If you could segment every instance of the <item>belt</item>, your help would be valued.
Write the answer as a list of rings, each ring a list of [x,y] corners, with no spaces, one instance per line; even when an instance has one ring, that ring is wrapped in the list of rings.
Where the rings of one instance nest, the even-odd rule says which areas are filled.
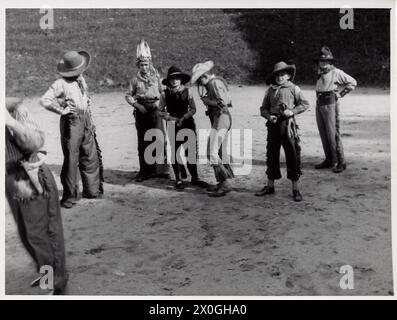
[[[326,91],[324,92],[317,92],[317,105],[320,106],[335,104],[337,100],[337,99],[336,95],[334,91]]]

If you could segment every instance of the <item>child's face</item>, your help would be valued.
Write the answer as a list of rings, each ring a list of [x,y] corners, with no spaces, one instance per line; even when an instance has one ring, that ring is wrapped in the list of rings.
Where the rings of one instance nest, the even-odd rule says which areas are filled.
[[[286,72],[280,72],[276,74],[275,79],[277,84],[280,85],[284,84],[290,80],[291,76]]]
[[[149,72],[149,68],[150,66],[149,62],[140,62],[139,67],[140,72],[143,74],[147,74]]]
[[[325,68],[330,67],[330,65],[329,61],[319,61],[319,67],[321,68]]]
[[[175,78],[171,78],[169,81],[171,87],[174,88],[178,88],[181,84],[181,79]]]
[[[204,74],[200,77],[198,81],[200,81],[198,82],[204,86],[206,86],[210,80],[210,75],[206,73]]]

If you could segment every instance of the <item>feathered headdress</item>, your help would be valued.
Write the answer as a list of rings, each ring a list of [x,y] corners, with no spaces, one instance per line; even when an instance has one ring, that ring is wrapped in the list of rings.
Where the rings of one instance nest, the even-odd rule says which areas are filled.
[[[137,51],[136,56],[137,58],[137,62],[150,61],[152,60],[151,52],[150,48],[147,42],[143,39],[142,39],[138,45],[137,47]]]

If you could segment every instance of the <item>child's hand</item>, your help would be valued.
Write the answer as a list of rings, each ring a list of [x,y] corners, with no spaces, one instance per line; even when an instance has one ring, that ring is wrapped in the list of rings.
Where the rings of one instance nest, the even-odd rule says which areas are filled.
[[[277,117],[273,115],[270,115],[269,117],[269,121],[272,123],[276,123],[277,121]]]
[[[183,122],[184,118],[180,118],[180,120],[179,118],[176,124],[176,125],[178,128],[181,127]]]
[[[286,109],[283,113],[284,116],[287,117],[292,117],[294,114],[292,110]]]
[[[201,98],[202,102],[206,105],[209,105],[210,101],[210,99],[206,96],[202,97]]]
[[[74,112],[73,112],[70,106],[66,106],[68,107],[65,107],[62,111],[61,115],[66,115],[76,113]]]
[[[338,100],[343,97],[341,95],[337,90],[335,93],[337,101]]]
[[[127,94],[126,93],[125,98],[126,102],[131,105],[132,105],[134,104],[135,100],[131,95]]]

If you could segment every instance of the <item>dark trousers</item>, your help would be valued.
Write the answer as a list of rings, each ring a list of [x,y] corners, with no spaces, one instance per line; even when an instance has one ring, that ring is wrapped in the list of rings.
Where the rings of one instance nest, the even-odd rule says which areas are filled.
[[[325,156],[327,162],[332,164],[345,162],[344,155],[343,145],[341,139],[340,130],[339,107],[339,102],[335,102],[337,103],[321,106],[317,105],[316,110],[316,118],[319,131]]]
[[[43,195],[36,196],[32,199],[19,200],[14,198],[14,193],[6,187],[6,196],[18,227],[18,231],[22,242],[24,246],[36,263],[38,273],[42,266],[51,266],[54,271],[54,288],[63,290],[67,284],[68,278],[65,263],[65,252],[63,230],[58,191],[56,183],[52,174],[46,165],[42,165],[39,170],[39,181],[45,191]]]
[[[175,128],[175,139],[179,131],[184,129],[188,129],[193,131],[195,136],[195,157],[194,162],[189,161],[188,152],[190,151],[187,149],[185,149],[185,155],[187,158],[187,167],[190,174],[193,180],[198,178],[197,160],[198,154],[197,143],[196,126],[194,120],[191,118],[184,121],[183,125],[179,128]],[[180,172],[185,170],[184,165],[178,162],[177,152],[180,147],[189,139],[185,137],[184,141],[179,141],[176,139],[170,142],[175,146],[174,151],[172,167],[175,175],[176,180],[180,180]]]
[[[100,193],[100,169],[97,146],[92,125],[92,121],[88,113],[62,116],[60,122],[61,142],[64,158],[61,174],[61,182],[63,186],[63,201],[78,197],[78,178],[77,174],[79,169],[83,186],[83,196],[90,198],[97,197]]]
[[[281,178],[280,165],[280,150],[282,145],[285,153],[287,168],[287,178],[293,181],[298,181],[301,174],[301,148],[299,144],[299,138],[296,133],[296,124],[292,118],[284,120],[280,120],[276,123],[267,122],[268,133],[267,140],[267,169],[266,174],[270,180],[276,180]],[[289,130],[295,130],[294,134]]]
[[[138,150],[139,164],[140,168],[139,173],[143,175],[150,175],[156,173],[156,168],[155,164],[148,164],[145,160],[144,154],[146,149],[152,142],[150,141],[145,141],[144,137],[147,130],[154,129],[156,128],[156,118],[154,112],[149,111],[146,113],[142,113],[138,110],[134,112],[135,118],[135,125],[137,130],[138,146]]]

